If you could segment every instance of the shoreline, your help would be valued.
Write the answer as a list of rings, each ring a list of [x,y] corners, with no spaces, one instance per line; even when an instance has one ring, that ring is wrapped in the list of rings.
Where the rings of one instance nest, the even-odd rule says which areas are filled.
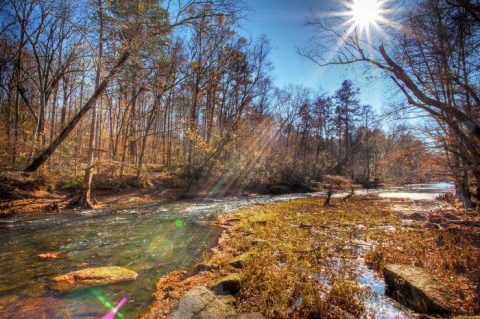
[[[193,193],[189,193],[182,189],[162,189],[127,188],[125,189],[118,189],[94,191],[94,209],[126,209],[145,205],[166,204],[181,201],[189,201],[193,202],[205,200],[208,195],[202,192]],[[60,213],[64,211],[79,211],[78,207],[69,207],[69,203],[75,194],[52,193],[44,191],[29,192],[28,197],[24,198],[7,200],[0,200],[0,218],[29,214]],[[309,192],[299,191],[295,192],[275,193],[249,192],[245,192],[238,194],[227,194],[210,196],[207,198],[213,200],[218,199],[224,200],[228,199],[251,198],[262,196],[276,196],[302,194],[314,194],[318,191],[312,190]]]
[[[211,272],[213,269],[210,265],[206,264],[204,259],[198,263],[190,270],[179,270],[173,271],[157,280],[157,289],[153,294],[154,298],[153,302],[143,313],[139,319],[156,319],[165,318],[166,316],[182,297],[186,294],[188,290],[196,286],[211,286],[220,276]],[[217,244],[208,251],[210,255],[218,254],[222,250],[228,247],[228,240],[233,237],[229,234],[237,222],[236,217],[239,212],[236,211],[218,216],[216,220],[211,226],[218,227],[223,229],[217,240]],[[230,251],[222,257],[228,259],[234,258]],[[263,206],[273,202],[265,203],[252,205],[254,206]]]
[[[248,219],[254,215],[263,214],[270,209],[274,210],[278,206],[287,206],[291,203],[296,204],[308,201],[308,198],[279,203],[271,202],[253,205],[252,207],[219,216],[214,225],[223,228],[216,245],[210,254],[191,271],[176,271],[161,277],[157,283],[157,290],[154,294],[155,300],[143,314],[140,319],[158,319],[165,318],[168,313],[188,290],[196,286],[203,286],[211,288],[220,280],[231,275],[238,275],[243,279],[245,272],[250,272],[248,261],[244,259],[245,255],[260,259],[265,257],[254,248],[260,245],[272,245],[260,238],[251,238],[254,234],[245,229],[245,221],[253,225],[253,233],[258,226],[270,225],[270,221],[259,219],[252,221]],[[234,304],[239,311],[256,311],[261,312],[268,318],[275,318],[264,309],[247,306],[251,300],[241,299],[247,297],[242,294],[234,296]],[[372,246],[358,257],[364,257],[367,265],[376,270],[377,276],[381,271],[381,267],[375,259],[377,248]],[[399,212],[394,209],[390,204],[386,204],[381,199],[383,206],[388,206],[383,214],[390,214],[392,223],[396,227],[403,229],[403,220]],[[388,239],[378,239],[382,236],[388,236],[379,223],[378,230],[372,229],[372,234],[368,234],[367,239],[371,237],[381,242]],[[316,229],[316,225],[300,224],[300,229],[309,230]],[[427,226],[418,226],[416,232],[427,233],[431,231]],[[413,207],[414,201],[399,201],[397,204]],[[379,203],[372,202],[364,205],[368,208],[375,207]],[[387,260],[398,258],[397,255],[381,257]],[[340,257],[344,255],[343,251],[335,253],[332,257]],[[311,254],[319,248],[314,248],[313,250],[307,249],[305,253]],[[326,224],[320,227],[336,227]],[[468,298],[472,299],[472,294],[467,292]],[[359,292],[352,288],[353,295]],[[360,205],[362,201],[359,196],[354,201],[360,200]],[[345,258],[350,258],[347,251]],[[372,220],[373,225],[378,223]],[[252,213],[248,216],[248,210]],[[375,201],[371,198],[366,200]],[[466,280],[462,280],[463,285]]]

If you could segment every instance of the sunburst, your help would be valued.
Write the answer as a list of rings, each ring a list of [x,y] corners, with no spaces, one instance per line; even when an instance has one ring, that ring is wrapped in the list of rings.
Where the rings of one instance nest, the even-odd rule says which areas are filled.
[[[357,36],[367,39],[368,43],[371,43],[372,39],[372,27],[379,34],[385,35],[384,26],[397,27],[395,23],[387,17],[393,11],[388,8],[388,2],[392,0],[340,0],[343,6],[343,10],[335,12],[332,12],[328,15],[345,18],[339,26],[340,29],[345,28],[343,35],[339,41],[338,46],[342,46],[352,33],[356,33]]]

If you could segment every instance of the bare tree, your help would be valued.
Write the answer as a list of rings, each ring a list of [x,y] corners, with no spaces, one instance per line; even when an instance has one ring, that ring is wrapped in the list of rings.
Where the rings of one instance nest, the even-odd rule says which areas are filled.
[[[336,47],[336,53],[333,58],[327,58],[327,48],[323,46],[311,47],[300,50],[300,54],[322,66],[361,63],[384,71],[385,77],[391,79],[412,107],[423,111],[439,121],[445,123],[462,144],[465,151],[461,156],[475,176],[479,177],[480,165],[480,125],[477,117],[480,101],[473,79],[477,76],[478,23],[473,23],[466,18],[472,15],[472,7],[469,1],[460,2],[423,0],[405,15],[393,17],[396,19],[403,19],[402,26],[397,29],[384,25],[392,35],[387,39],[380,36],[370,42],[363,36],[359,27],[350,30],[337,27],[338,20],[318,17],[313,17],[308,24],[313,28],[341,45]],[[480,184],[478,177],[476,184]]]

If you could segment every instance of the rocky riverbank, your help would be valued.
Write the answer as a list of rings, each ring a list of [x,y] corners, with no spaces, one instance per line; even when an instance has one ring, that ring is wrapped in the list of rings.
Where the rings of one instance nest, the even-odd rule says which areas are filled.
[[[142,205],[167,203],[183,199],[202,200],[206,197],[212,198],[245,197],[257,194],[272,195],[313,192],[318,190],[315,185],[291,184],[277,184],[250,186],[247,190],[243,189],[236,191],[224,191],[220,189],[215,192],[210,192],[201,187],[204,183],[200,181],[190,184],[181,178],[170,173],[160,173],[150,172],[147,179],[138,180],[135,175],[126,175],[121,177],[102,174],[95,175],[92,181],[92,203],[95,208],[125,208]],[[27,214],[57,212],[68,209],[79,209],[71,204],[73,199],[79,196],[81,187],[81,179],[77,177],[48,176],[40,174],[8,171],[0,171],[0,218],[20,214]]]
[[[425,273],[425,277],[442,283],[442,287],[448,290],[448,311],[442,313],[449,316],[459,314],[470,315],[478,311],[478,272],[480,264],[479,237],[474,230],[478,216],[468,215],[439,203],[381,199],[375,196],[355,196],[347,202],[336,201],[332,207],[325,207],[320,199],[303,199],[280,203],[257,205],[220,218],[217,224],[225,229],[216,247],[196,269],[194,273],[174,272],[164,277],[158,282],[154,305],[141,317],[145,319],[174,318],[186,295],[190,300],[199,290],[226,305],[216,318],[226,318],[232,313],[261,314],[267,318],[305,318],[310,317],[335,318],[363,318],[372,314],[371,289],[358,281],[360,273],[355,265],[364,258],[381,275],[386,264],[395,264],[391,269],[409,270],[413,267]],[[418,298],[425,291],[411,295],[398,293],[399,289],[390,283],[391,296],[418,312],[428,315],[434,312],[416,308],[402,298]],[[426,217],[414,223],[407,220],[417,213]],[[431,289],[435,285],[427,284]]]

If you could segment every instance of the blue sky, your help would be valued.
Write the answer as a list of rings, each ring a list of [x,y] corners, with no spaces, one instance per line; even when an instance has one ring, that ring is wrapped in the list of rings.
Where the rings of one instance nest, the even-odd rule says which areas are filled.
[[[371,104],[379,112],[386,101],[386,90],[381,80],[367,81],[362,67],[355,67],[355,69],[336,66],[321,68],[312,62],[307,60],[296,53],[296,48],[307,44],[312,34],[312,30],[303,25],[311,10],[320,11],[328,10],[338,0],[246,0],[250,10],[247,14],[246,20],[241,23],[244,35],[255,38],[265,33],[273,48],[270,58],[274,67],[274,83],[279,87],[284,87],[290,84],[302,85],[317,91],[332,93],[338,88],[344,79],[351,79],[362,91],[362,103]]]

